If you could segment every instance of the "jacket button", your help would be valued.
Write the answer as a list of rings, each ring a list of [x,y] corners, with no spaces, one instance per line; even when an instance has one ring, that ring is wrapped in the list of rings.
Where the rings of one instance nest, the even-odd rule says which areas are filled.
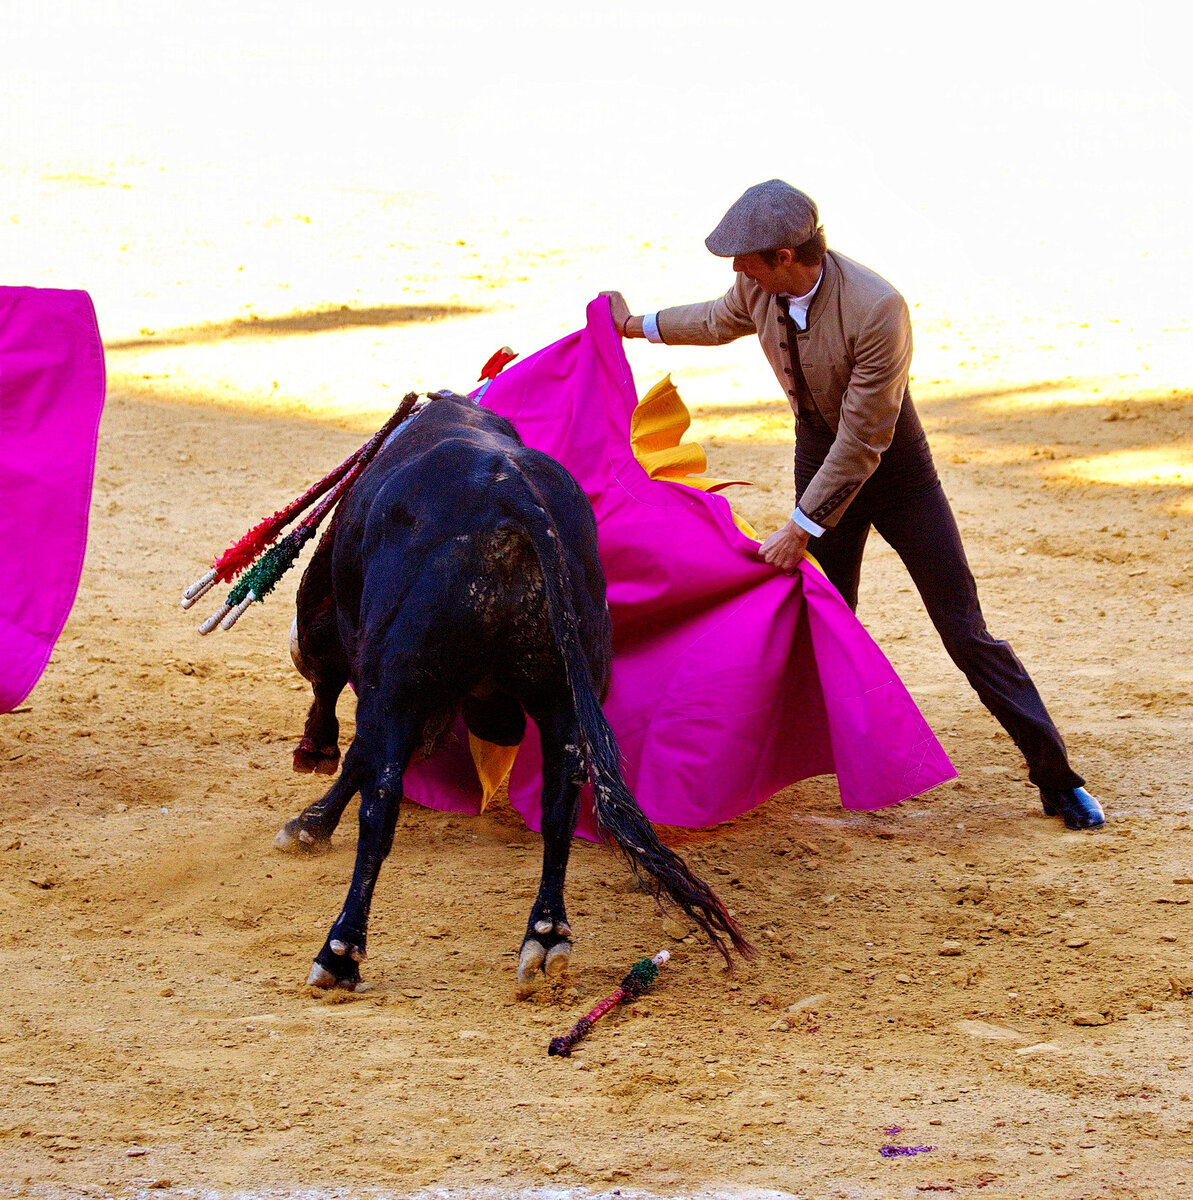
[[[788,350],[788,343],[784,342],[779,342],[779,348],[783,350]]]
[[[796,394],[795,390],[789,388],[788,393],[789,397],[795,398]]]
[[[793,373],[792,372],[790,368],[784,368],[784,373],[789,376]]]

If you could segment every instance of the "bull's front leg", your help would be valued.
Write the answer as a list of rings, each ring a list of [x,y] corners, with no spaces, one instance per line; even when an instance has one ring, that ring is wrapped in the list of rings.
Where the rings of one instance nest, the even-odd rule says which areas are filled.
[[[558,978],[566,972],[571,950],[571,929],[567,918],[564,899],[564,887],[571,842],[577,821],[580,788],[588,776],[575,722],[554,713],[535,717],[541,733],[543,764],[542,820],[543,862],[540,886],[530,914],[519,958],[517,977],[519,995],[529,994],[543,977]]]
[[[361,788],[360,762],[354,748],[350,748],[345,760],[344,770],[324,796],[306,808],[299,816],[288,821],[274,838],[274,847],[287,853],[314,852],[326,849],[347,805]]]
[[[373,894],[381,866],[391,849],[402,797],[402,772],[391,768],[384,772],[380,781],[371,778],[362,786],[356,862],[346,901],[312,967],[307,984],[322,988],[341,987],[357,991],[361,986],[359,964],[366,958],[367,924]]]

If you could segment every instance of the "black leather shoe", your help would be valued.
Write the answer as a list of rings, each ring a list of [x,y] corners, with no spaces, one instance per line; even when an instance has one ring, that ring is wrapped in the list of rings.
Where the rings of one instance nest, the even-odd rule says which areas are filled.
[[[1066,789],[1040,789],[1043,812],[1049,816],[1061,816],[1067,828],[1074,830],[1097,828],[1105,822],[1104,812],[1099,802],[1082,787]]]

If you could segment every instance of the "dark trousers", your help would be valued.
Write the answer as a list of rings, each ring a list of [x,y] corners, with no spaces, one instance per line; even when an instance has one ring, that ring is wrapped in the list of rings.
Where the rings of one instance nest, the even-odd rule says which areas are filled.
[[[1028,673],[1007,642],[993,638],[987,630],[976,589],[953,513],[937,476],[926,438],[921,433],[899,445],[893,445],[836,525],[809,543],[809,549],[850,607],[856,611],[863,550],[872,526],[893,549],[909,572],[947,652],[985,705],[1014,741],[1027,761],[1031,782],[1041,788],[1062,789],[1082,786],[1084,781],[1069,766],[1064,743]],[[800,496],[828,451],[822,436],[796,437],[796,491]]]

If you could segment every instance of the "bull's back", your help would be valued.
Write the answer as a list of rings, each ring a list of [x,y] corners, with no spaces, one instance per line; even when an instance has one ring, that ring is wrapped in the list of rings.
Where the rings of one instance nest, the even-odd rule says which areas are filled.
[[[375,642],[399,619],[428,639],[428,654],[455,653],[461,643],[490,667],[543,671],[557,658],[545,608],[543,562],[565,584],[598,683],[607,673],[610,634],[596,540],[596,527],[590,504],[571,475],[551,457],[525,446],[506,419],[473,407],[438,400],[417,416],[380,454],[349,495],[337,524],[335,576],[342,635],[354,660],[358,641]],[[552,530],[544,544],[536,547],[530,526]]]
[[[595,549],[596,527],[589,502],[569,472],[552,457],[525,446],[506,418],[469,404],[440,399],[418,414],[379,454],[346,497],[337,516],[337,562],[349,567],[386,545],[398,545],[405,554],[421,555],[454,538],[485,535],[516,520],[528,501],[542,507],[559,530],[565,544],[584,553]],[[497,564],[511,557],[508,539],[500,539],[486,550]]]

